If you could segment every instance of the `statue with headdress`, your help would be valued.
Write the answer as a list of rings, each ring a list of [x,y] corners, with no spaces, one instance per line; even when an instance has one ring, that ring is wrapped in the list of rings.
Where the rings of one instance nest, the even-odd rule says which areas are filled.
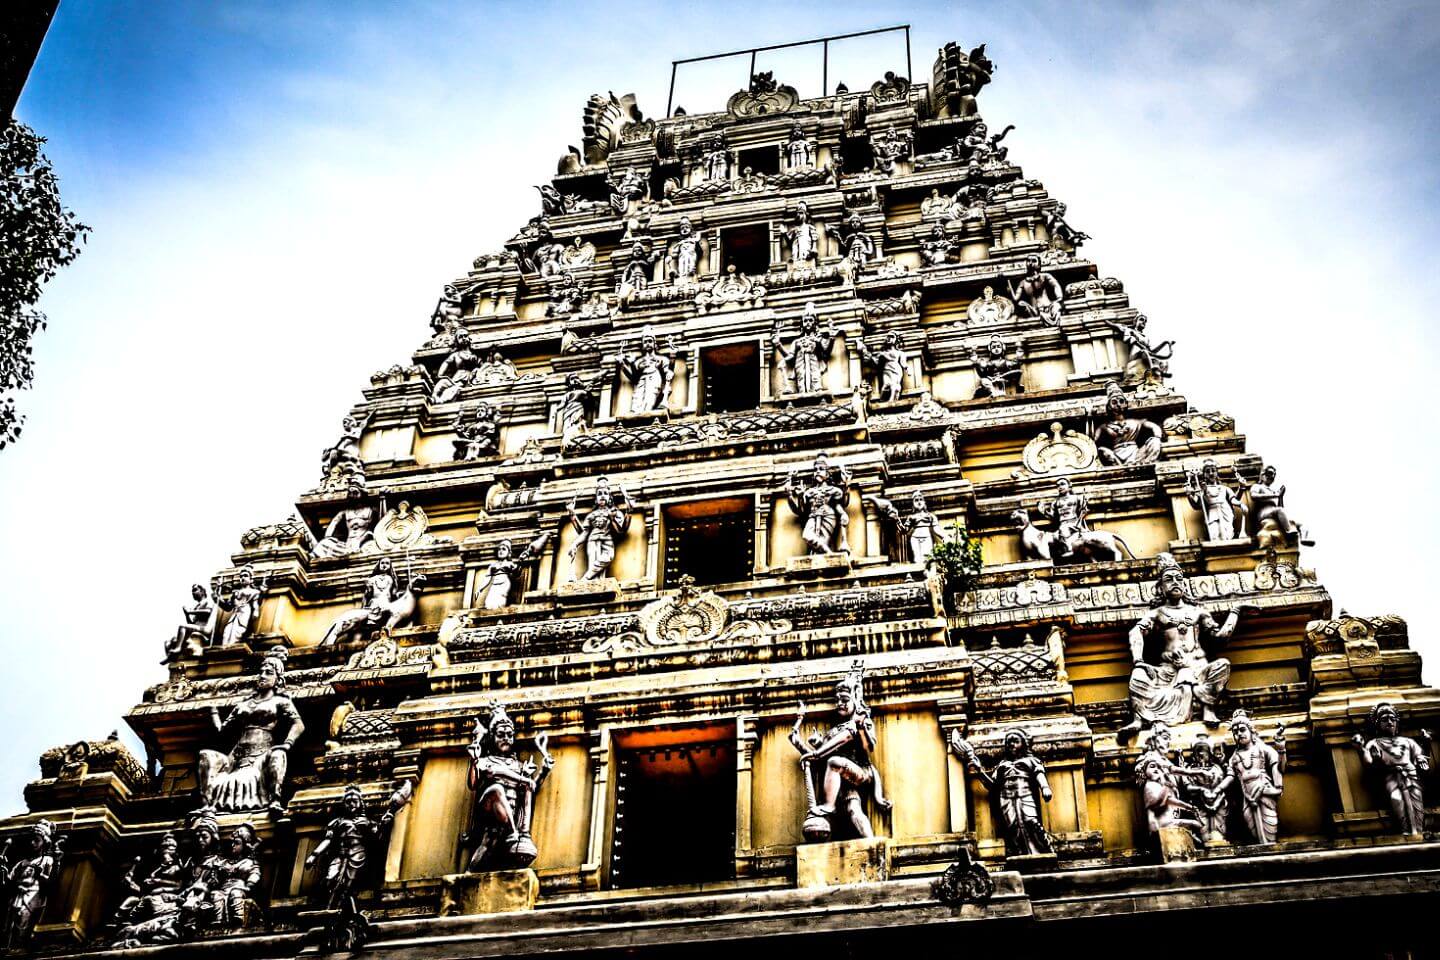
[[[1054,796],[1047,780],[1044,764],[1033,753],[1030,735],[1021,727],[1012,727],[1004,732],[1001,758],[992,770],[986,771],[973,747],[954,730],[948,745],[986,787],[999,810],[1008,855],[1015,856],[1053,855],[1054,850],[1041,818],[1042,805]]]
[[[1375,704],[1369,713],[1366,734],[1356,734],[1352,741],[1360,753],[1365,767],[1379,774],[1395,825],[1403,836],[1423,834],[1425,827],[1425,808],[1422,775],[1430,770],[1429,747],[1431,736],[1428,730],[1420,730],[1418,740],[1399,734],[1399,710],[1389,702]]]
[[[1105,421],[1096,429],[1094,438],[1100,460],[1107,465],[1141,465],[1155,462],[1159,457],[1165,434],[1161,427],[1153,422],[1128,416],[1129,400],[1118,382],[1113,380],[1106,383]]]
[[[1235,710],[1230,723],[1230,730],[1235,746],[1226,766],[1226,774],[1223,780],[1213,788],[1212,795],[1223,795],[1233,784],[1238,786],[1242,814],[1250,835],[1248,839],[1256,844],[1274,844],[1278,830],[1278,801],[1282,793],[1286,754],[1283,723],[1277,728],[1273,746],[1260,739],[1252,722],[1244,710]]]
[[[488,722],[477,717],[473,739],[468,749],[470,763],[467,781],[475,796],[470,830],[461,842],[474,848],[468,864],[471,871],[525,868],[534,860],[539,853],[530,834],[535,799],[555,763],[546,749],[548,738],[545,733],[537,734],[534,741],[538,756],[521,760],[515,753],[515,726],[502,704],[492,705]]]
[[[289,751],[304,731],[304,725],[292,700],[285,694],[284,679],[286,651],[277,647],[262,660],[251,695],[236,705],[223,720],[215,707],[210,708],[210,718],[215,730],[233,744],[227,754],[209,748],[200,751],[198,766],[199,790],[204,803],[220,811],[243,811],[268,809],[276,816],[284,811],[280,796],[286,777]]]
[[[323,863],[327,910],[338,912],[325,931],[329,945],[334,950],[358,950],[368,938],[369,920],[359,908],[355,896],[356,884],[364,879],[370,851],[393,821],[396,812],[408,804],[413,794],[412,782],[406,779],[391,795],[384,813],[373,819],[367,814],[364,795],[357,785],[351,784],[346,787],[321,840],[305,860],[305,868],[309,870]]]
[[[48,820],[43,819],[30,826],[22,836],[22,847],[14,851],[14,840],[7,840],[0,852],[0,893],[3,898],[3,918],[0,922],[0,948],[11,950],[25,948],[44,909],[63,854],[63,838],[58,836],[56,825]]]
[[[805,705],[801,702],[789,739],[799,753],[806,793],[807,811],[802,830],[807,842],[820,842],[871,837],[875,833],[863,806],[867,795],[879,809],[888,811],[893,804],[884,796],[879,773],[872,760],[876,745],[876,729],[868,707],[863,698],[863,664],[857,661],[835,687],[836,724],[824,733],[802,738],[801,729],[806,713]]]

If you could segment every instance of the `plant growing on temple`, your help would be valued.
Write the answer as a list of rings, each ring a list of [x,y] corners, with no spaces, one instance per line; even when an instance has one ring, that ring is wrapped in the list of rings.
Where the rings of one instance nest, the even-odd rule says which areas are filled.
[[[982,548],[979,541],[969,537],[966,527],[958,521],[951,524],[949,536],[934,546],[928,560],[939,569],[944,579],[947,604],[954,604],[971,589],[983,566]]]
[[[89,229],[61,204],[56,174],[41,149],[46,140],[13,118],[6,124],[0,144],[0,336],[0,432],[0,449],[19,438],[24,420],[17,410],[15,394],[33,384],[32,339],[46,324],[46,316],[34,307],[46,282],[77,257]]]

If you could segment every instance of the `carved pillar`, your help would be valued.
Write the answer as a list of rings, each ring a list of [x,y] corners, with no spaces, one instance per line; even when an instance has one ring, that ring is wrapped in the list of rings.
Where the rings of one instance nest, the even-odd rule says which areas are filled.
[[[738,877],[748,872],[745,856],[752,848],[753,757],[757,739],[756,726],[758,718],[754,716],[741,716],[736,718],[735,746],[736,766],[736,810],[735,831],[736,871]]]
[[[949,803],[949,829],[951,833],[965,833],[970,831],[970,817],[964,763],[947,748],[947,783]],[[947,743],[953,731],[964,737],[968,726],[968,701],[962,697],[937,700],[938,720],[942,736]]]
[[[611,735],[607,727],[590,734],[589,758],[592,776],[591,814],[585,862],[581,865],[582,885],[587,889],[599,889],[603,882],[603,871],[607,858],[608,843],[612,824],[609,776],[611,761]]]
[[[411,802],[397,811],[390,830],[384,865],[384,879],[386,883],[400,880],[403,858],[411,813],[415,806]],[[421,752],[417,750],[398,751],[392,775],[398,780],[408,780],[415,784],[419,782]]]
[[[773,511],[771,500],[765,491],[757,491],[754,496],[754,516],[753,527],[755,540],[752,573],[759,576],[767,569],[769,562],[769,526]]]
[[[661,506],[657,503],[650,506],[645,514],[646,552],[646,565],[644,573],[644,580],[653,587],[658,589],[661,584],[663,565],[663,527]]]

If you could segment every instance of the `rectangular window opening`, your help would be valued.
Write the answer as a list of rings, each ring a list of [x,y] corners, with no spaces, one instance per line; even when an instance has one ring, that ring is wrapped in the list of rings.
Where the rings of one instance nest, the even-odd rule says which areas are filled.
[[[760,361],[758,344],[751,342],[712,347],[701,350],[702,413],[719,413],[752,410],[758,409],[760,401]]]
[[[731,228],[721,231],[721,245],[724,265],[726,269],[733,265],[738,273],[752,276],[766,274],[770,265],[770,239],[768,222]]]
[[[755,174],[775,174],[780,172],[780,148],[774,144],[773,145],[741,150],[737,154],[738,170],[743,173],[748,168]]]
[[[693,577],[697,585],[706,586],[747,581],[752,578],[754,557],[754,508],[750,497],[673,504],[664,511],[665,546],[664,587],[675,588],[684,574]]]

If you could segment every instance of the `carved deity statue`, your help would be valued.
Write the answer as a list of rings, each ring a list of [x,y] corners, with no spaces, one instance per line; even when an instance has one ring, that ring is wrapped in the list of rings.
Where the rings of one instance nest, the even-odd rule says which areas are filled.
[[[1259,844],[1272,844],[1276,841],[1278,822],[1278,802],[1283,790],[1283,774],[1286,762],[1286,752],[1283,723],[1277,727],[1273,746],[1260,739],[1244,710],[1236,710],[1230,722],[1230,729],[1235,746],[1226,766],[1226,777],[1212,790],[1215,795],[1222,795],[1233,785],[1237,785],[1244,821],[1249,833],[1248,841]]]
[[[860,214],[856,210],[844,222],[842,232],[842,246],[845,258],[845,262],[852,274],[856,274],[877,256],[877,246],[873,236],[866,227]]]
[[[1046,533],[1033,525],[1026,510],[1017,508],[1010,516],[1021,536],[1022,555],[1028,560],[1050,560],[1057,563],[1073,563],[1122,560],[1128,555],[1133,558],[1133,552],[1120,536],[1106,531],[1092,530],[1088,522],[1088,499],[1084,494],[1074,493],[1069,479],[1062,477],[1056,480],[1056,497],[1052,500],[1038,504],[1037,512],[1056,524],[1056,530]]]
[[[643,243],[637,241],[632,246],[630,259],[620,273],[617,282],[617,294],[624,296],[647,289],[653,278],[653,266],[660,256],[648,253]]]
[[[184,655],[198,656],[215,641],[219,609],[210,599],[206,588],[201,584],[193,584],[192,589],[193,603],[182,608],[183,621],[177,630],[175,637],[165,644],[166,662],[173,661]]]
[[[269,580],[268,574],[257,582],[254,568],[248,564],[239,570],[237,583],[217,590],[216,603],[220,608],[229,612],[229,617],[221,631],[220,645],[227,646],[243,642],[253,631],[258,621],[260,609]]]
[[[1213,460],[1206,459],[1199,472],[1186,472],[1185,488],[1188,502],[1200,512],[1204,523],[1206,540],[1226,540],[1238,537],[1244,525],[1245,506],[1237,492],[1220,480],[1218,467]]]
[[[567,439],[583,432],[587,429],[596,404],[595,392],[591,384],[587,383],[579,374],[568,374],[565,381],[565,392],[561,399],[558,410],[558,418],[561,436]]]
[[[361,605],[341,613],[332,624],[322,640],[322,646],[355,642],[367,642],[391,631],[407,625],[412,621],[418,607],[419,597],[427,582],[426,574],[417,574],[404,580],[397,577],[391,559],[382,556],[365,581]]]
[[[822,332],[814,302],[807,302],[800,320],[801,331],[788,348],[782,344],[778,322],[772,333],[772,343],[781,360],[789,369],[789,377],[795,393],[804,394],[820,392],[825,389],[824,374],[838,335],[829,318]]]
[[[1170,376],[1169,362],[1173,357],[1174,340],[1166,340],[1154,345],[1146,338],[1145,331],[1148,321],[1144,315],[1138,315],[1132,324],[1128,325],[1106,321],[1108,325],[1115,329],[1129,348],[1129,353],[1123,377],[1127,383],[1159,387]]]
[[[1000,146],[1001,141],[1015,128],[1013,124],[1007,126],[998,134],[991,136],[988,131],[988,125],[983,121],[978,121],[971,130],[960,142],[965,152],[966,159],[978,160],[982,163],[1007,161],[1009,148]]]
[[[896,162],[907,157],[911,154],[911,140],[908,132],[902,133],[892,126],[871,136],[871,147],[875,170],[888,176],[894,174]]]
[[[648,196],[649,186],[645,176],[639,169],[633,167],[624,169],[619,180],[614,179],[613,174],[607,175],[606,181],[610,192],[610,204],[616,214],[623,216],[632,202],[642,201]]]
[[[377,516],[376,507],[367,495],[364,485],[357,480],[347,485],[346,501],[327,525],[323,537],[316,540],[311,536],[312,553],[319,558],[336,558],[375,550],[374,529]]]
[[[470,333],[462,327],[455,331],[452,349],[438,368],[430,399],[432,403],[446,403],[456,398],[464,387],[473,381],[481,360],[471,348]]]
[[[809,478],[801,478],[796,470],[792,470],[786,482],[786,496],[791,509],[803,524],[802,538],[810,555],[849,552],[848,525],[849,472],[844,466],[832,466],[826,454],[822,453],[816,456]]]
[[[815,142],[806,138],[803,129],[799,124],[795,124],[791,129],[785,148],[787,168],[792,170],[812,168],[816,166],[817,155]]]
[[[507,383],[518,378],[518,372],[514,364],[497,349],[491,351],[489,355],[477,370],[474,379],[476,383],[495,384]]]
[[[623,486],[619,488],[621,503],[616,506],[608,479],[600,478],[596,483],[593,508],[583,518],[578,511],[578,499],[573,499],[566,505],[570,520],[579,535],[568,553],[573,560],[583,548],[586,558],[586,570],[578,579],[588,581],[609,576],[616,549],[616,541],[627,529],[636,506]]]
[[[463,314],[463,300],[456,287],[447,283],[442,289],[442,294],[432,314],[430,325],[435,337],[450,335],[459,327]]]
[[[691,222],[688,217],[682,217],[678,224],[679,234],[676,240],[671,244],[667,255],[672,279],[678,281],[693,281],[698,274],[699,260],[705,249],[705,243],[702,237],[694,232]]]
[[[922,242],[920,250],[923,262],[928,266],[942,265],[948,262],[957,247],[957,242],[949,236],[944,223],[937,223],[932,226],[929,236]]]
[[[514,553],[511,540],[502,540],[497,549],[496,559],[488,566],[483,577],[476,585],[476,593],[482,598],[481,605],[486,610],[502,609],[514,602],[514,597],[526,564],[538,561],[549,538],[549,533],[544,533],[525,545],[517,557]]]
[[[1026,273],[1017,284],[1008,282],[1017,317],[1038,318],[1053,326],[1059,324],[1063,295],[1063,291],[1059,283],[1051,273],[1041,271],[1039,256],[1031,255],[1025,259]]]
[[[801,702],[789,739],[799,754],[806,794],[807,810],[802,829],[806,841],[815,842],[871,837],[875,833],[862,803],[868,794],[877,808],[889,811],[891,804],[884,795],[879,774],[872,759],[876,744],[875,725],[863,697],[863,666],[857,662],[835,686],[836,724],[824,733],[802,738],[801,729],[807,711]]]
[[[377,846],[398,810],[408,804],[413,793],[412,783],[407,780],[391,796],[385,812],[374,820],[368,815],[361,789],[353,784],[346,787],[321,840],[305,859],[306,871],[323,864],[326,910],[338,912],[338,916],[328,925],[329,945],[336,950],[356,951],[368,940],[369,921],[358,906],[355,895],[358,884],[364,880],[372,847]]]
[[[1146,751],[1137,761],[1135,771],[1136,781],[1141,790],[1141,800],[1146,812],[1148,831],[1153,835],[1173,826],[1189,830],[1196,840],[1203,841],[1203,827],[1193,806],[1181,798],[1179,788],[1174,777],[1169,771],[1168,762],[1154,751]]]
[[[121,879],[121,885],[127,894],[116,910],[112,923],[117,932],[116,947],[123,947],[154,943],[173,942],[182,938],[180,915],[183,895],[192,880],[192,864],[181,857],[178,837],[173,832],[168,832],[161,836],[155,855],[148,858],[138,857],[131,862]]]
[[[856,341],[863,362],[875,369],[879,400],[888,402],[898,400],[903,390],[903,385],[909,360],[909,356],[902,346],[899,332],[892,332],[886,335],[884,347],[878,350],[871,350],[862,339]]]
[[[533,758],[522,760],[515,754],[515,726],[503,707],[495,703],[487,722],[477,717],[473,739],[468,749],[470,760],[468,786],[475,793],[471,829],[461,842],[474,849],[468,864],[470,872],[524,868],[534,861],[538,851],[530,834],[535,798],[553,767],[553,759],[546,749],[548,738],[543,732],[534,737],[540,763]]]
[[[1042,221],[1052,249],[1062,249],[1067,246],[1071,249],[1077,249],[1087,240],[1091,239],[1089,235],[1070,226],[1065,218],[1067,207],[1065,203],[1060,202],[1042,211]]]
[[[1219,744],[1213,744],[1208,737],[1200,736],[1192,745],[1186,758],[1188,767],[1181,789],[1184,799],[1194,807],[1195,816],[1201,824],[1202,838],[1206,841],[1224,841],[1228,822],[1228,796],[1225,790],[1218,789],[1228,775],[1223,765],[1225,758]]]
[[[970,348],[970,356],[977,376],[977,384],[973,398],[987,397],[991,398],[1002,397],[1019,390],[1025,356],[1023,343],[1016,342],[1014,357],[1008,356],[1008,344],[999,335],[993,335],[983,350],[973,344]]]
[[[731,167],[731,153],[726,149],[723,139],[719,137],[713,137],[706,140],[702,145],[700,162],[703,181],[723,181],[729,179]]]
[[[1161,427],[1151,421],[1127,417],[1129,401],[1118,382],[1110,381],[1106,386],[1106,420],[1096,430],[1094,437],[1099,458],[1106,465],[1136,465],[1152,463],[1158,459],[1164,437]]]
[[[671,356],[659,349],[657,337],[647,332],[642,335],[640,352],[636,353],[623,353],[618,360],[619,370],[633,383],[629,411],[632,415],[645,414],[668,409],[668,400],[674,376],[674,362]]]
[[[1286,485],[1276,483],[1277,472],[1273,466],[1265,465],[1256,483],[1249,484],[1246,493],[1249,502],[1246,517],[1247,533],[1253,537],[1260,548],[1294,546],[1303,537],[1300,528],[1289,517],[1284,506]]]
[[[322,455],[322,476],[328,476],[336,466],[343,464],[350,465],[357,465],[361,464],[360,453],[360,442],[370,418],[368,411],[361,416],[346,416],[343,421],[341,438],[332,446],[326,449]]]
[[[795,216],[796,222],[785,230],[791,245],[791,253],[790,262],[793,267],[818,264],[821,227],[810,220],[808,205],[802,201],[797,204]]]
[[[917,490],[911,496],[911,512],[902,515],[892,501],[878,496],[867,496],[863,498],[874,503],[905,543],[905,559],[912,563],[927,563],[936,542],[940,519],[929,510],[924,493]]]
[[[1021,728],[1011,728],[1004,732],[1002,757],[991,771],[985,770],[972,746],[961,737],[958,730],[952,732],[948,745],[986,787],[998,807],[1008,854],[1014,856],[1053,854],[1053,846],[1044,828],[1041,815],[1042,804],[1051,800],[1053,795],[1047,779],[1044,765],[1032,752],[1030,736]]]
[[[55,823],[42,819],[29,827],[22,835],[19,850],[14,848],[14,840],[7,840],[0,850],[0,903],[4,915],[0,917],[0,950],[24,950],[44,909],[63,856],[64,838],[58,836]]]
[[[1392,703],[1384,702],[1375,705],[1368,715],[1366,735],[1356,734],[1352,741],[1359,751],[1365,767],[1378,773],[1395,827],[1401,835],[1419,835],[1425,831],[1425,806],[1422,776],[1430,770],[1429,747],[1431,736],[1428,730],[1419,731],[1419,740],[1403,736],[1399,732],[1399,712]]]
[[[286,779],[288,752],[304,731],[304,724],[292,701],[284,692],[285,650],[278,648],[262,660],[252,694],[240,703],[222,720],[217,708],[211,707],[209,715],[214,729],[233,744],[228,754],[206,748],[200,751],[198,765],[199,792],[204,803],[222,812],[268,809],[275,815],[284,811],[280,796]]]
[[[235,827],[217,852],[209,854],[197,865],[195,882],[186,896],[194,901],[186,908],[197,912],[200,925],[221,930],[236,930],[251,926],[259,919],[255,898],[262,878],[261,867],[256,855],[259,839],[255,829],[247,822]]]
[[[1133,720],[1119,731],[1123,737],[1157,722],[1176,724],[1199,719],[1212,726],[1220,722],[1214,708],[1227,688],[1230,675],[1230,661],[1209,655],[1204,644],[1224,641],[1234,633],[1242,613],[1255,608],[1244,604],[1232,608],[1222,623],[1193,601],[1188,580],[1173,558],[1161,554],[1153,610],[1133,626],[1128,637],[1135,666],[1128,682]]]
[[[497,452],[499,441],[499,409],[492,404],[481,402],[474,407],[468,418],[462,413],[457,419],[453,443],[455,459],[459,461],[473,461]]]

